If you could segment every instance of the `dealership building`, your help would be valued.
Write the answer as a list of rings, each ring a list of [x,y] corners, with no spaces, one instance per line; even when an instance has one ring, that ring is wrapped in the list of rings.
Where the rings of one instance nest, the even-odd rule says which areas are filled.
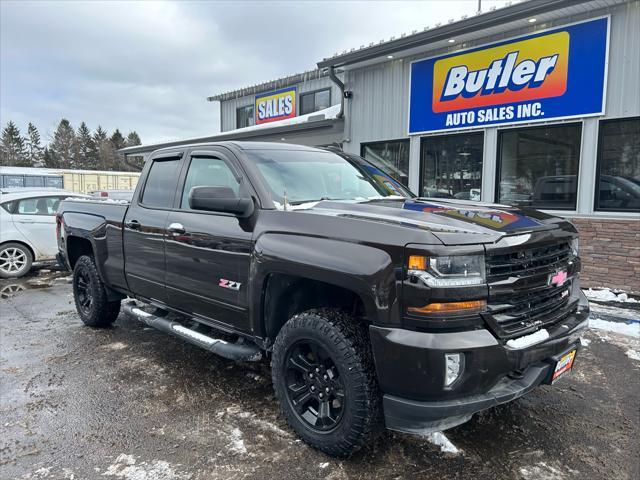
[[[240,139],[336,146],[367,158],[421,196],[451,198],[529,206],[571,219],[582,233],[583,282],[589,286],[611,286],[640,293],[640,1],[596,0],[537,0],[526,1],[339,53],[318,62],[316,70],[209,97],[220,104],[221,132],[207,137],[125,149],[124,154],[143,155],[158,147],[196,142]]]

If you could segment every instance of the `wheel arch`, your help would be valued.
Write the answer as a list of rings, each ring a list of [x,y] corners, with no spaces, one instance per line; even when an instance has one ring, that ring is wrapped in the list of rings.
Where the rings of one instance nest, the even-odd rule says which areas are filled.
[[[7,240],[0,243],[0,250],[2,249],[4,245],[11,243],[16,243],[22,245],[28,249],[32,257],[32,261],[34,262],[38,261],[36,257],[36,253],[34,248],[28,243],[24,241],[20,240]]]
[[[370,323],[388,323],[389,319],[397,316],[396,280],[392,260],[386,252],[369,246],[331,239],[281,234],[265,234],[258,239],[251,267],[252,285],[251,298],[253,331],[271,343],[281,327],[290,316],[306,309],[326,307],[348,309]]]

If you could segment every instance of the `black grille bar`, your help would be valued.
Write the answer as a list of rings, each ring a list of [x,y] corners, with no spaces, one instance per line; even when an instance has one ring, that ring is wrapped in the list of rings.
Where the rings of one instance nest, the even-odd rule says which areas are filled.
[[[489,283],[509,276],[530,275],[536,271],[555,268],[562,265],[566,266],[571,255],[571,248],[568,242],[557,244],[549,245],[525,249],[503,254],[492,254],[487,257],[487,280]]]
[[[569,268],[573,256],[570,245],[565,241],[560,243],[542,245],[515,250],[491,252],[486,256],[486,271],[489,288],[489,300],[485,318],[498,336],[505,339],[517,337],[534,331],[544,326],[554,324],[567,316],[576,305],[571,300],[571,277],[560,286],[549,284],[549,278],[562,268],[571,275],[574,270]]]

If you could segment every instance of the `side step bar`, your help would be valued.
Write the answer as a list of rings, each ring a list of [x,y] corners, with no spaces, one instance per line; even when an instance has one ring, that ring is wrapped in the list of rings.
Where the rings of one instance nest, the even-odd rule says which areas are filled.
[[[151,314],[144,311],[138,307],[135,301],[130,301],[123,304],[123,309],[126,314],[144,323],[149,326],[181,338],[191,343],[223,357],[235,361],[259,361],[262,357],[262,352],[257,346],[246,343],[239,343],[233,344],[221,339],[213,338],[196,331],[190,329],[175,321],[169,320],[163,317]]]

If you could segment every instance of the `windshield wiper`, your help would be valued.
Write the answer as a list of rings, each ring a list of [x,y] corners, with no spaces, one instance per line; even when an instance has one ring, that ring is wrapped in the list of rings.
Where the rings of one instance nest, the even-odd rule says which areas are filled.
[[[304,200],[303,200],[288,202],[291,205],[297,205],[322,201],[333,200],[342,200],[337,198],[322,197],[318,199]]]

